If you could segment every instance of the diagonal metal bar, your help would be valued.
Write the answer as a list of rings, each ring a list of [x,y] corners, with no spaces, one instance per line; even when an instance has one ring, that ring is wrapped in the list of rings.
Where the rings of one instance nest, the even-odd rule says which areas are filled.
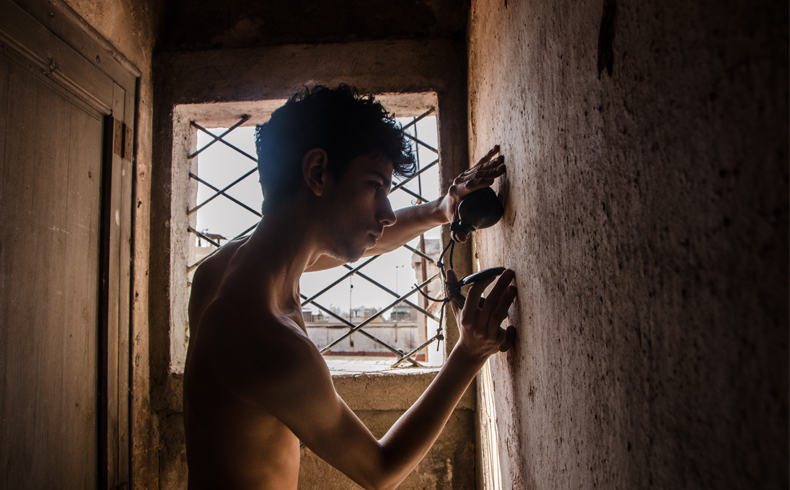
[[[436,264],[436,260],[426,254],[425,254],[418,249],[412,247],[407,244],[405,244],[401,246],[409,250],[423,258],[435,264]]]
[[[249,159],[256,163],[257,166],[258,161],[257,157],[253,156],[241,149],[221,138],[220,143],[221,143],[235,150]]]
[[[403,356],[404,352],[392,346],[361,329],[359,332],[380,344],[392,352],[399,356]],[[355,328],[354,324],[345,319],[318,303],[312,303],[317,307],[350,328]],[[415,360],[407,359],[416,367],[423,367],[420,363]],[[304,298],[307,296],[299,294]],[[322,354],[325,351],[321,350]]]
[[[388,288],[360,271],[358,271],[354,274],[366,280],[391,295],[397,298],[401,296],[394,291],[393,291]],[[403,302],[405,303],[436,321],[440,319],[430,312],[417,305],[410,301],[404,300]],[[342,265],[352,271],[352,267],[347,264]]]
[[[416,288],[403,295],[387,306],[356,326],[351,330],[328,345],[321,350],[322,353],[329,349],[356,331],[362,328],[376,319],[395,306],[400,303],[406,298],[417,292],[419,288],[423,287],[429,283],[440,274],[436,273],[430,278],[425,281]]]
[[[211,133],[207,131],[205,131],[213,137],[212,141],[207,144],[203,147],[192,154],[188,155],[188,160],[193,158],[208,148],[241,125],[252,117],[248,115],[243,115],[240,121],[239,121],[225,131],[225,132],[218,136]],[[200,127],[193,121],[191,121],[190,124],[195,127]]]
[[[400,190],[406,192],[406,193],[411,195],[421,201],[426,203],[429,201],[423,197],[419,194],[413,191],[412,191],[406,187],[401,187]]]
[[[223,144],[235,150],[253,161],[257,163],[257,158],[249,154],[232,144],[228,142],[223,139],[219,138],[218,141]],[[193,122],[192,125],[198,129],[212,136],[214,136],[211,132],[197,124]]]
[[[364,330],[359,330],[358,334],[359,333],[378,343],[389,350],[394,353],[402,359],[403,359],[404,355],[403,351],[396,348],[379,339],[368,332]],[[407,361],[411,362],[413,367],[426,367],[414,359],[408,358]]]
[[[438,164],[439,160],[437,159],[432,162],[426,166],[421,169],[410,177],[396,184],[390,191],[390,193],[402,187],[410,182],[421,174],[429,169],[434,166]]]
[[[363,263],[356,267],[355,267],[347,273],[339,278],[335,281],[304,301],[303,301],[301,306],[305,306],[341,282],[346,278],[353,275],[357,271],[375,260],[382,255],[377,255],[372,257]]]
[[[400,127],[402,131],[407,129],[421,120],[426,117],[433,113],[435,109],[433,107],[429,109],[429,110],[422,114],[416,117],[410,122],[404,126]]]
[[[189,209],[187,213],[189,216],[207,204],[220,195],[224,194],[227,190],[234,186],[249,176],[253,173],[257,171],[257,167],[249,171],[234,181],[230,184],[223,188],[206,200],[200,204],[190,210]]]
[[[194,229],[190,226],[188,226],[188,231],[193,233],[209,242],[212,246],[213,245],[218,248],[220,247],[219,243],[216,242],[208,237],[202,233]]]
[[[439,333],[433,337],[425,342],[423,344],[404,355],[397,361],[391,365],[391,368],[395,368],[399,365],[406,360],[410,360],[410,358],[420,350],[426,347],[432,343],[436,340],[440,338]]]
[[[434,148],[426,143],[411,135],[407,132],[403,132],[404,136],[414,141],[420,145],[421,145],[427,149],[437,154],[438,154],[438,149]]]
[[[200,178],[196,175],[190,172],[190,176],[199,182],[227,198],[233,202],[254,214],[260,218],[263,215],[259,212],[221,190],[204,180]]]

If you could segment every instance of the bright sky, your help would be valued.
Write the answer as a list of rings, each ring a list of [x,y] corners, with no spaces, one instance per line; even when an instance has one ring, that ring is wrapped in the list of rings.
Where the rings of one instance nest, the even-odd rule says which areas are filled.
[[[230,239],[257,223],[258,217],[221,196],[199,210],[197,218],[197,230],[220,235]],[[215,144],[200,154],[198,176],[219,188],[223,188],[254,167],[255,163],[227,146],[220,144]],[[353,277],[353,291],[347,278],[315,301],[326,307],[338,307],[343,311],[348,311],[350,305],[356,308],[363,306],[381,308],[391,303],[395,298],[359,277]],[[403,294],[413,287],[416,280],[414,271],[411,266],[411,251],[401,248],[377,259],[361,271],[391,289]],[[251,208],[261,210],[262,196],[257,171],[226,192]],[[301,281],[301,292],[309,296],[319,291],[347,272],[346,268],[340,267],[331,270],[304,274]],[[251,155],[256,156],[253,127],[240,127],[224,139]],[[423,118],[417,125],[417,137],[434,148],[438,148],[435,116]],[[422,196],[430,200],[438,198],[440,194],[437,166],[422,174]],[[417,203],[413,197],[399,190],[392,193],[390,198],[394,210]],[[421,165],[426,165],[435,160],[436,154],[420,146],[419,155]],[[197,203],[201,203],[215,192],[199,183]],[[202,148],[212,138],[198,131],[198,148]],[[426,233],[426,238],[439,238],[439,228]],[[418,192],[418,182],[416,178],[406,186],[413,191]],[[397,120],[404,125],[411,121],[410,117]],[[417,304],[418,293],[409,298]],[[411,245],[418,249],[419,240],[415,240]],[[222,129],[213,129],[214,134],[221,134]]]

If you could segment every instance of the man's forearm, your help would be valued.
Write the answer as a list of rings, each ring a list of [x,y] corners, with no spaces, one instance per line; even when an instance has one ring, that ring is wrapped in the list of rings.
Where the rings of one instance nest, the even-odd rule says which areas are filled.
[[[396,485],[406,477],[426,454],[440,434],[459,401],[485,361],[468,357],[461,349],[456,348],[452,352],[443,368],[428,388],[413,406],[397,421],[380,442],[382,447],[383,463],[386,468],[384,474],[389,476]]]

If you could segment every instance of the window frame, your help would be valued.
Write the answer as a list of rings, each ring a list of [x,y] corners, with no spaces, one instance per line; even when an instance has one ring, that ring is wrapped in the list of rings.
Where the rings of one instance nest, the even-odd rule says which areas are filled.
[[[269,119],[272,112],[284,104],[287,99],[268,99],[252,102],[222,102],[198,104],[182,104],[174,106],[172,121],[171,187],[169,228],[170,246],[169,296],[170,300],[169,337],[169,372],[177,374],[183,373],[188,343],[188,325],[189,275],[188,268],[195,251],[195,240],[189,228],[196,229],[197,213],[189,215],[185,212],[196,205],[198,182],[190,177],[190,173],[197,175],[198,158],[188,158],[197,151],[197,128],[193,127],[193,122],[204,128],[234,126],[243,116],[248,118],[242,125],[249,126],[261,124]],[[437,121],[437,132],[440,131],[438,97],[435,92],[414,93],[387,93],[376,95],[376,99],[397,117],[417,117],[432,109]],[[441,183],[442,179],[441,134],[438,134],[437,155]]]

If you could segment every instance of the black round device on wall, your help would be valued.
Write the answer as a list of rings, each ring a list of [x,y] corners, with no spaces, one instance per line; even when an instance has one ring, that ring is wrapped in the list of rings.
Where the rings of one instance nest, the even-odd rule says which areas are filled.
[[[473,231],[490,227],[497,223],[502,217],[504,213],[504,209],[498,198],[496,192],[490,187],[486,187],[475,191],[469,194],[462,199],[458,206],[459,221],[455,222],[452,228],[457,228],[468,234]]]

